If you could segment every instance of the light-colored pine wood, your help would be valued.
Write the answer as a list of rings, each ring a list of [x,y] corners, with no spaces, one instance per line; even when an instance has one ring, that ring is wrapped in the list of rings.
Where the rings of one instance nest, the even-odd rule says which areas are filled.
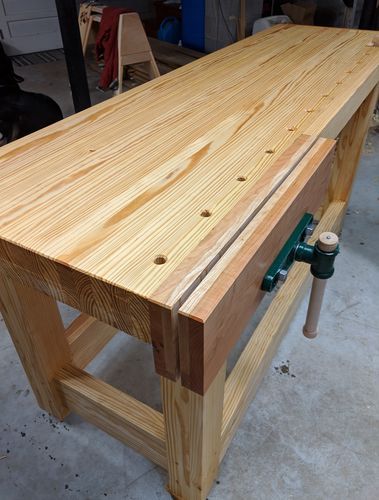
[[[167,463],[164,433],[163,415],[157,411],[118,390],[106,383],[97,379],[88,373],[73,366],[68,365],[56,374],[56,385],[61,394],[68,408],[81,416],[88,421],[139,452],[162,467],[167,469]]]
[[[348,202],[351,192],[359,161],[366,137],[370,121],[374,110],[378,100],[379,90],[378,85],[368,96],[357,111],[351,118],[340,134],[336,152],[335,160],[332,172],[332,176],[328,191],[328,201],[338,200]]]
[[[245,38],[246,34],[246,0],[240,0],[240,8],[238,21],[237,30],[237,36],[238,40],[241,40]]]
[[[148,305],[144,299],[134,294],[98,279],[87,275],[52,260],[46,259],[23,248],[0,239],[0,267],[10,275],[14,281],[33,288],[53,297],[57,300],[66,304],[101,321],[127,333],[145,342],[151,342],[149,312]]]
[[[96,20],[93,15],[89,15],[85,29],[81,30],[82,44],[83,55],[85,56],[86,54],[87,49],[89,41],[90,35],[92,31],[93,22],[95,21],[96,23]]]
[[[72,362],[75,367],[80,368],[86,367],[116,334],[118,330],[113,327],[101,322],[94,318],[85,314],[82,314],[73,321],[66,331],[66,336],[72,355]]]
[[[316,142],[317,138],[303,135],[299,137],[274,163],[269,171],[255,184],[250,188],[229,213],[198,246],[189,259],[183,262],[162,286],[158,304],[151,304],[150,308],[151,326],[151,334],[153,341],[156,368],[161,375],[172,377],[176,372],[178,344],[178,336],[171,334],[178,328],[174,323],[180,305],[175,305],[172,309],[160,307],[160,303],[170,301],[170,290],[175,289],[177,293],[181,288],[182,301],[188,298],[204,277],[249,224],[292,171],[294,170]],[[195,281],[193,277],[193,269],[202,271]],[[188,281],[183,279],[178,283],[177,276],[188,276]],[[184,378],[187,370],[182,370]],[[209,251],[217,248],[217,252]],[[240,182],[244,182],[244,176]],[[186,363],[182,358],[182,363]]]
[[[183,500],[204,499],[218,470],[219,456],[223,454],[291,316],[310,270],[297,263],[284,289],[278,295],[227,382],[224,412],[225,361],[231,344],[239,336],[247,311],[253,312],[255,305],[245,299],[260,295],[258,279],[248,271],[260,239],[272,244],[259,247],[275,256],[289,235],[283,230],[275,234],[269,231],[278,226],[292,228],[305,210],[316,209],[320,194],[326,186],[326,165],[320,153],[331,143],[319,136],[336,138],[345,126],[351,136],[342,156],[357,155],[350,119],[379,81],[379,51],[369,44],[373,32],[298,26],[277,26],[154,81],[0,149],[0,269],[10,277],[0,295],[7,322],[40,401],[59,416],[71,409],[169,470],[169,491]],[[162,378],[163,415],[71,365],[68,345],[54,301],[45,293],[152,344],[158,356],[157,371],[175,379],[178,372],[178,332],[181,338],[182,382]],[[182,339],[201,337],[204,320],[209,332],[198,359],[206,369],[198,394],[183,386],[188,367],[196,367],[196,342],[187,345]],[[343,217],[345,201],[330,203],[319,228],[334,229]],[[75,352],[81,365],[101,346],[97,339],[86,354],[82,346]],[[300,173],[299,167],[315,145],[319,160]],[[77,328],[68,335],[73,344],[89,334]],[[356,126],[362,141],[365,115],[363,106]],[[189,334],[189,322],[177,322],[180,307],[180,317],[191,318],[198,327]],[[265,259],[258,274],[267,270]],[[46,308],[48,317],[36,314]],[[351,174],[344,189],[350,190]],[[191,348],[189,362],[184,352]]]
[[[161,76],[154,58],[150,45],[140,18],[137,13],[126,13],[120,15],[119,19],[118,38],[118,61],[119,59],[118,80],[119,84],[117,94],[122,93],[122,88],[124,66],[142,63],[146,63],[150,77],[151,79]]]
[[[304,296],[312,277],[307,264],[295,263],[289,274],[287,281],[279,290],[244,350],[227,380],[225,390],[222,436],[222,447],[221,460],[224,455],[249,405],[257,390],[266,370],[270,364],[296,310],[299,302]],[[346,204],[342,202],[333,202],[327,209],[310,242],[315,242],[320,234],[326,230],[340,231]]]
[[[91,7],[86,3],[82,3],[79,7],[78,20],[79,28],[82,45],[84,55],[86,50],[88,40],[88,36],[90,28],[89,23],[90,23]]]
[[[197,248],[229,213],[240,199],[269,172],[278,157],[302,134],[336,136],[379,80],[379,54],[376,48],[365,45],[372,39],[372,32],[300,26],[279,26],[244,40],[133,90],[1,148],[0,191],[0,236],[8,256],[12,244],[17,246],[23,273],[49,289],[51,294],[62,295],[73,304],[80,295],[80,310],[146,340],[150,339],[148,307],[153,304],[171,311],[173,316],[188,291],[204,274],[204,268],[189,265]],[[50,266],[52,262],[54,278],[47,285],[36,270]],[[203,258],[214,262],[219,252],[217,245]],[[75,285],[84,281],[92,284],[84,286],[85,294]],[[117,306],[113,306],[113,296],[122,297]],[[175,286],[169,289],[164,285],[173,279]],[[93,294],[92,283],[102,292]],[[185,276],[177,269],[191,269]]]
[[[120,15],[119,22],[119,29],[118,33],[119,37],[119,56],[122,60],[128,56],[133,54],[137,54],[151,51],[150,45],[144,30],[140,17],[137,13],[125,13]]]
[[[173,382],[163,377],[161,378],[162,398],[165,423],[169,478],[168,491],[176,498],[186,500],[205,500],[208,493],[217,475],[221,448],[221,430],[224,394],[226,363],[220,370],[206,394],[201,396],[183,387],[180,382]]]
[[[1,148],[0,194],[1,222],[0,236],[87,274],[92,275],[143,296],[152,296],[159,286],[192,251],[296,138],[311,128],[317,136],[322,135],[334,117],[342,114],[347,122],[349,102],[363,100],[379,79],[379,52],[364,45],[373,33],[309,27],[283,26],[247,39],[192,63],[146,85],[76,115],[37,133]],[[154,265],[154,258],[161,254],[168,256],[166,265]],[[205,208],[213,212],[211,217],[200,217]],[[235,181],[239,175],[247,177],[246,183]],[[336,84],[342,74],[344,83]],[[341,127],[333,130],[336,137]]]
[[[149,56],[148,68],[150,79],[156,78],[160,76],[160,72],[156,63],[155,58],[151,50]]]
[[[303,156],[290,174],[244,229],[179,310],[180,371],[184,385],[201,394],[205,391],[224,362],[264,295],[261,286],[265,274],[290,235],[306,212],[314,213],[320,205],[328,185],[334,152],[335,140],[319,139],[313,147]]]
[[[65,338],[62,320],[55,301],[49,297],[30,288],[20,285],[2,272],[0,276],[0,310],[17,351],[38,403],[40,407],[60,419],[64,418],[68,413],[68,408],[56,389],[53,379],[57,371],[70,361],[71,356],[68,344]]]
[[[202,245],[227,219],[231,221],[227,234],[239,231],[239,222],[228,216],[246,194],[272,176],[275,161],[305,131],[336,136],[377,82],[379,58],[377,48],[365,45],[373,33],[310,27],[279,26],[202,59],[141,89],[132,90],[127,96],[111,100],[1,149],[0,192],[0,229],[2,266],[19,279],[101,320],[149,342],[152,325],[162,324],[169,337],[160,372],[174,377],[177,372],[176,312],[184,300],[220,256],[219,241],[202,253],[200,261],[194,259]],[[159,355],[161,332],[155,333],[154,345]],[[155,310],[169,318],[155,322]]]
[[[314,339],[318,334],[318,325],[320,317],[321,309],[327,283],[327,280],[314,277],[313,279],[311,293],[309,301],[306,319],[303,328],[303,334],[306,338],[310,339]]]
[[[92,5],[91,8],[92,12],[101,15],[103,12],[103,10],[106,5]]]
[[[80,4],[79,13],[79,23],[82,46],[83,53],[85,56],[87,49],[88,45],[90,41],[90,38],[94,39],[93,30],[94,22],[99,23],[101,22],[102,14],[104,6],[100,5],[93,5],[88,2]]]

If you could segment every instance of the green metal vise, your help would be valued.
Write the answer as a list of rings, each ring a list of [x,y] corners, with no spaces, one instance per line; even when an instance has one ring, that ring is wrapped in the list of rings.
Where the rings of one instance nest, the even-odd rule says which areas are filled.
[[[311,272],[314,277],[306,322],[303,329],[304,335],[308,338],[314,338],[317,334],[317,326],[321,308],[326,282],[334,273],[334,261],[339,252],[338,237],[333,233],[322,233],[315,245],[310,245],[305,242],[306,237],[311,235],[313,231],[313,216],[307,212],[303,217],[270,267],[265,276],[262,285],[262,289],[267,292],[272,292],[278,283],[286,280],[290,268],[295,261],[304,262],[310,264],[311,268]]]
[[[303,217],[270,267],[265,276],[262,285],[262,289],[267,292],[273,291],[278,283],[285,281],[289,270],[295,261],[304,262],[311,265],[311,272],[313,276],[319,279],[328,279],[334,274],[334,261],[339,252],[338,244],[332,252],[322,250],[317,243],[313,246],[306,243],[305,239],[313,233],[313,218],[312,214],[306,213]]]

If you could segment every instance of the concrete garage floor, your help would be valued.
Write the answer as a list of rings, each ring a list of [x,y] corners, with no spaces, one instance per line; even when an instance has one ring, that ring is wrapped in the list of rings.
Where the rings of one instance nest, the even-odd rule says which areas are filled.
[[[328,286],[319,337],[313,341],[303,339],[301,332],[308,302],[305,297],[273,362],[221,466],[218,480],[208,500],[358,499],[375,500],[379,498],[379,191],[379,133],[372,131],[369,137],[344,226],[341,251],[335,275]],[[38,409],[2,319],[0,329],[0,500],[39,499],[117,499],[139,500],[170,499],[165,490],[166,473],[120,443],[73,415],[62,424]],[[160,409],[159,382],[154,373],[150,348],[120,333],[89,367],[89,371],[155,407]],[[63,63],[54,63],[23,68],[17,71],[27,78],[23,88],[47,93],[58,100],[67,116],[72,110]],[[77,313],[62,305],[63,319],[67,325]],[[96,75],[90,75],[92,89],[96,84]],[[96,93],[96,101],[107,97]]]

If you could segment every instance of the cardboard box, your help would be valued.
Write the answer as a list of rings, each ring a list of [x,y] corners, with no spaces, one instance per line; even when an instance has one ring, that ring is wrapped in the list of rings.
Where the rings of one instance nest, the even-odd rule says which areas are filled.
[[[298,0],[294,3],[286,3],[281,5],[281,8],[284,14],[290,17],[292,21],[296,24],[301,24],[310,25],[314,24],[314,17],[316,10],[317,6],[315,2],[311,1],[303,0]]]

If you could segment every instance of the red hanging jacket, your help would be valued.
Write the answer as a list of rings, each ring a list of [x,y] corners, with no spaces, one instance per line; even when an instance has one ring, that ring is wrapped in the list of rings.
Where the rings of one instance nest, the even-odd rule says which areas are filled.
[[[118,77],[118,34],[119,16],[124,13],[131,12],[130,9],[110,7],[106,7],[103,11],[99,31],[96,40],[96,54],[97,60],[104,59],[104,68],[101,75],[99,85],[100,89],[107,89],[112,82]]]

